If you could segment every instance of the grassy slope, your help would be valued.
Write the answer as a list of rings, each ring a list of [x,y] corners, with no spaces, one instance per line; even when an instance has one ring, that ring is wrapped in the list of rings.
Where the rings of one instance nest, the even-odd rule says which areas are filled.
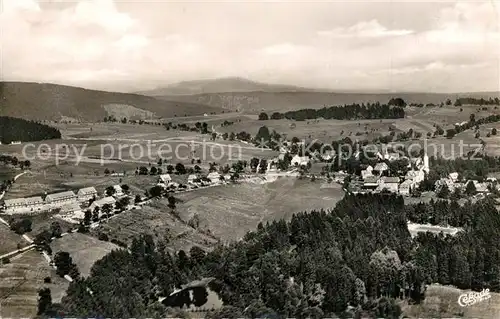
[[[39,289],[46,287],[51,290],[52,298],[53,302],[59,302],[64,294],[68,286],[68,282],[64,279],[56,275],[54,270],[49,265],[40,253],[33,250],[12,258],[10,264],[0,266],[0,300],[1,304],[0,315],[1,318],[32,318],[36,315],[37,307],[37,294]],[[51,277],[52,283],[44,284],[44,277]]]
[[[103,106],[110,104],[126,104],[142,110],[152,112],[159,117],[168,117],[190,115],[196,115],[213,112],[219,112],[219,108],[185,102],[174,102],[166,100],[158,100],[154,98],[135,94],[129,94],[99,91],[61,85],[17,82],[0,82],[0,115],[39,120],[59,120],[67,117],[81,120],[94,121],[100,121],[108,114]]]

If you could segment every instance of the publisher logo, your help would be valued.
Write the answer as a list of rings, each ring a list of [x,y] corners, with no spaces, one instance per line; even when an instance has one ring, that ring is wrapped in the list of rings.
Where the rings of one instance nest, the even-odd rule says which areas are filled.
[[[491,298],[490,292],[489,289],[484,289],[480,292],[471,292],[460,295],[458,299],[458,304],[463,307],[467,307],[488,299]]]

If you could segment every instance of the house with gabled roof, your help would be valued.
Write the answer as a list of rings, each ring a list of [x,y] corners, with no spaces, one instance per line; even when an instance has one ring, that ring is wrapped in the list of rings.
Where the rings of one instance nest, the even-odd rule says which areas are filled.
[[[188,177],[188,184],[194,184],[196,180],[200,179],[199,178],[196,174],[190,174]]]
[[[405,180],[404,182],[399,185],[399,192],[400,194],[405,196],[409,196],[412,190],[416,185],[412,180]]]
[[[365,178],[363,182],[363,188],[368,189],[375,189],[378,187],[379,183],[379,178],[375,176],[369,176]]]
[[[369,166],[364,170],[361,171],[361,176],[363,180],[366,178],[370,176],[373,176],[373,167],[371,165],[367,165]]]
[[[390,170],[389,169],[388,165],[384,162],[379,162],[381,163],[377,163],[374,168],[373,171],[378,172],[380,174],[388,170]]]
[[[217,172],[212,172],[208,174],[207,177],[212,183],[216,183],[220,182],[220,174]]]
[[[73,191],[63,191],[65,192],[53,193],[46,196],[45,201],[47,204],[58,205],[62,205],[62,204],[71,202],[77,200],[77,197]]]
[[[385,176],[380,178],[379,182],[379,186],[377,187],[376,191],[382,191],[385,189],[391,192],[398,192],[399,186],[399,181],[400,181],[398,177],[387,177]]]
[[[170,175],[168,174],[163,174],[159,176],[159,178],[158,182],[161,183],[162,183],[167,185],[172,182],[172,179]]]
[[[124,195],[124,193],[122,187],[119,185],[113,185],[113,187],[115,191],[114,195],[112,196],[119,197],[120,197]]]
[[[105,204],[109,204],[113,206],[113,209],[116,202],[116,200],[114,197],[110,196],[109,196],[97,200],[93,202],[89,208],[92,212],[97,207],[102,208]]]
[[[87,201],[93,198],[98,196],[97,190],[93,187],[88,187],[80,189],[79,189],[77,193],[78,201],[81,202]]]
[[[424,172],[421,170],[411,170],[407,172],[405,176],[405,180],[409,180],[414,182],[415,183],[419,183],[424,180],[425,176]]]
[[[296,155],[292,158],[291,163],[291,165],[294,166],[307,166],[310,162],[310,161],[309,157],[305,156],[300,156]]]

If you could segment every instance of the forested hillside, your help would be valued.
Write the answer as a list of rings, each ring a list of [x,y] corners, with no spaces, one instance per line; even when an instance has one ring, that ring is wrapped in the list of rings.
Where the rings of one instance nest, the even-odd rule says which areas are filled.
[[[32,121],[28,121],[23,119],[1,116],[0,117],[0,141],[5,144],[15,141],[27,142],[28,141],[35,141],[61,138],[61,134],[58,129]]]
[[[133,94],[100,91],[61,85],[42,83],[8,82],[0,82],[0,115],[36,120],[59,120],[67,118],[86,121],[102,121],[105,116],[112,115],[107,111],[114,106],[129,107],[153,113],[155,117],[169,117],[189,115],[201,115],[205,113],[220,112],[220,108],[185,102],[174,102],[166,100],[157,100],[156,98]]]
[[[160,296],[166,296],[182,285],[194,280],[209,277],[216,278],[210,287],[218,293],[224,302],[223,308],[208,314],[206,318],[254,318],[265,315],[274,315],[278,318],[321,318],[336,315],[395,318],[401,314],[397,298],[418,304],[425,296],[425,284],[432,283],[451,284],[463,289],[488,289],[500,292],[500,217],[491,199],[486,199],[456,210],[450,205],[405,206],[401,196],[380,195],[347,195],[331,212],[317,211],[296,214],[289,223],[282,220],[259,226],[257,230],[249,233],[240,241],[227,246],[219,246],[207,254],[195,246],[188,252],[167,253],[165,242],[154,243],[150,236],[134,240],[129,252],[124,250],[112,252],[94,265],[90,277],[71,284],[61,306],[65,314],[73,316],[142,317],[160,317],[165,315],[166,308],[158,301]],[[426,214],[453,216],[465,230],[454,237],[427,233],[412,239],[407,227],[407,219],[425,219]]]

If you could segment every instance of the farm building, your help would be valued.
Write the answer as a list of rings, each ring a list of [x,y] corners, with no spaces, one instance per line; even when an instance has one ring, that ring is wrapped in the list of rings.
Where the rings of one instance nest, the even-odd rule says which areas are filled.
[[[44,202],[42,198],[38,196],[34,197],[24,198],[19,198],[7,200],[4,201],[4,207],[5,211],[9,214],[18,212],[21,213],[27,213],[34,212],[42,210]]]
[[[385,189],[391,192],[398,192],[399,184],[399,178],[397,177],[382,177],[379,181],[379,186],[377,187],[377,191],[381,191]]]
[[[208,174],[207,177],[212,183],[216,183],[220,181],[220,174],[217,172],[212,172]]]
[[[99,199],[93,202],[90,207],[89,207],[91,211],[95,211],[93,210],[97,207],[101,208],[106,204],[111,204],[114,208],[114,205],[116,202],[115,198],[111,196],[110,196]]]
[[[383,162],[379,163],[377,163],[374,168],[373,171],[375,171],[379,173],[379,174],[383,173],[383,172],[388,170],[389,168],[387,164]]]
[[[373,176],[373,168],[370,164],[366,169],[361,171],[361,175],[363,179],[364,179],[370,176]]]
[[[415,171],[417,170],[409,170],[405,176],[405,180],[408,180],[418,183],[424,180],[425,176],[424,172],[421,170]]]
[[[97,192],[95,188],[93,187],[87,187],[79,190],[77,191],[78,201],[83,202],[83,201],[87,201],[93,198],[94,196],[97,197]]]
[[[69,203],[76,200],[77,198],[73,191],[67,191],[63,192],[50,194],[46,196],[45,200],[47,204],[59,205],[60,204]]]
[[[363,188],[368,189],[373,189],[377,188],[379,184],[379,180],[377,177],[373,176],[369,176],[365,178],[363,184]]]
[[[455,172],[449,174],[449,180],[450,178],[453,182],[457,182],[458,181],[459,173]]]
[[[26,208],[27,204],[26,203],[26,199],[24,198],[18,198],[14,199],[4,200],[4,206],[6,211],[8,210],[13,211],[22,208]]]
[[[114,196],[119,197],[124,195],[122,188],[120,185],[113,185],[113,187],[115,191]]]
[[[84,218],[84,214],[81,208],[78,203],[72,202],[74,203],[69,203],[65,204],[62,206],[59,214],[63,217],[67,217],[64,219],[69,219],[77,221],[79,220],[83,220]]]
[[[122,177],[126,175],[123,173],[117,173],[115,172],[113,173],[109,176],[116,177]]]
[[[487,193],[489,191],[488,188],[488,184],[486,183],[481,183],[475,180],[473,182],[477,192],[480,193]]]
[[[296,155],[292,158],[291,163],[291,165],[294,166],[306,166],[309,164],[310,160],[307,156],[303,156],[303,157]]]
[[[413,187],[415,184],[412,180],[405,180],[404,182],[399,185],[399,193],[402,195],[409,196]]]
[[[159,183],[168,184],[171,182],[172,182],[171,176],[168,174],[163,174],[159,176],[159,181],[158,181]]]
[[[445,185],[447,186],[450,191],[454,191],[455,187],[455,185],[453,181],[451,179],[447,178],[442,178],[438,180],[437,180],[435,184],[435,190],[438,191]]]
[[[39,206],[43,205],[43,200],[40,196],[36,196],[34,197],[30,197],[26,198],[26,204],[29,206]]]
[[[198,175],[192,174],[188,176],[188,184],[192,184],[195,183],[195,179],[196,180],[200,177],[196,176]]]

